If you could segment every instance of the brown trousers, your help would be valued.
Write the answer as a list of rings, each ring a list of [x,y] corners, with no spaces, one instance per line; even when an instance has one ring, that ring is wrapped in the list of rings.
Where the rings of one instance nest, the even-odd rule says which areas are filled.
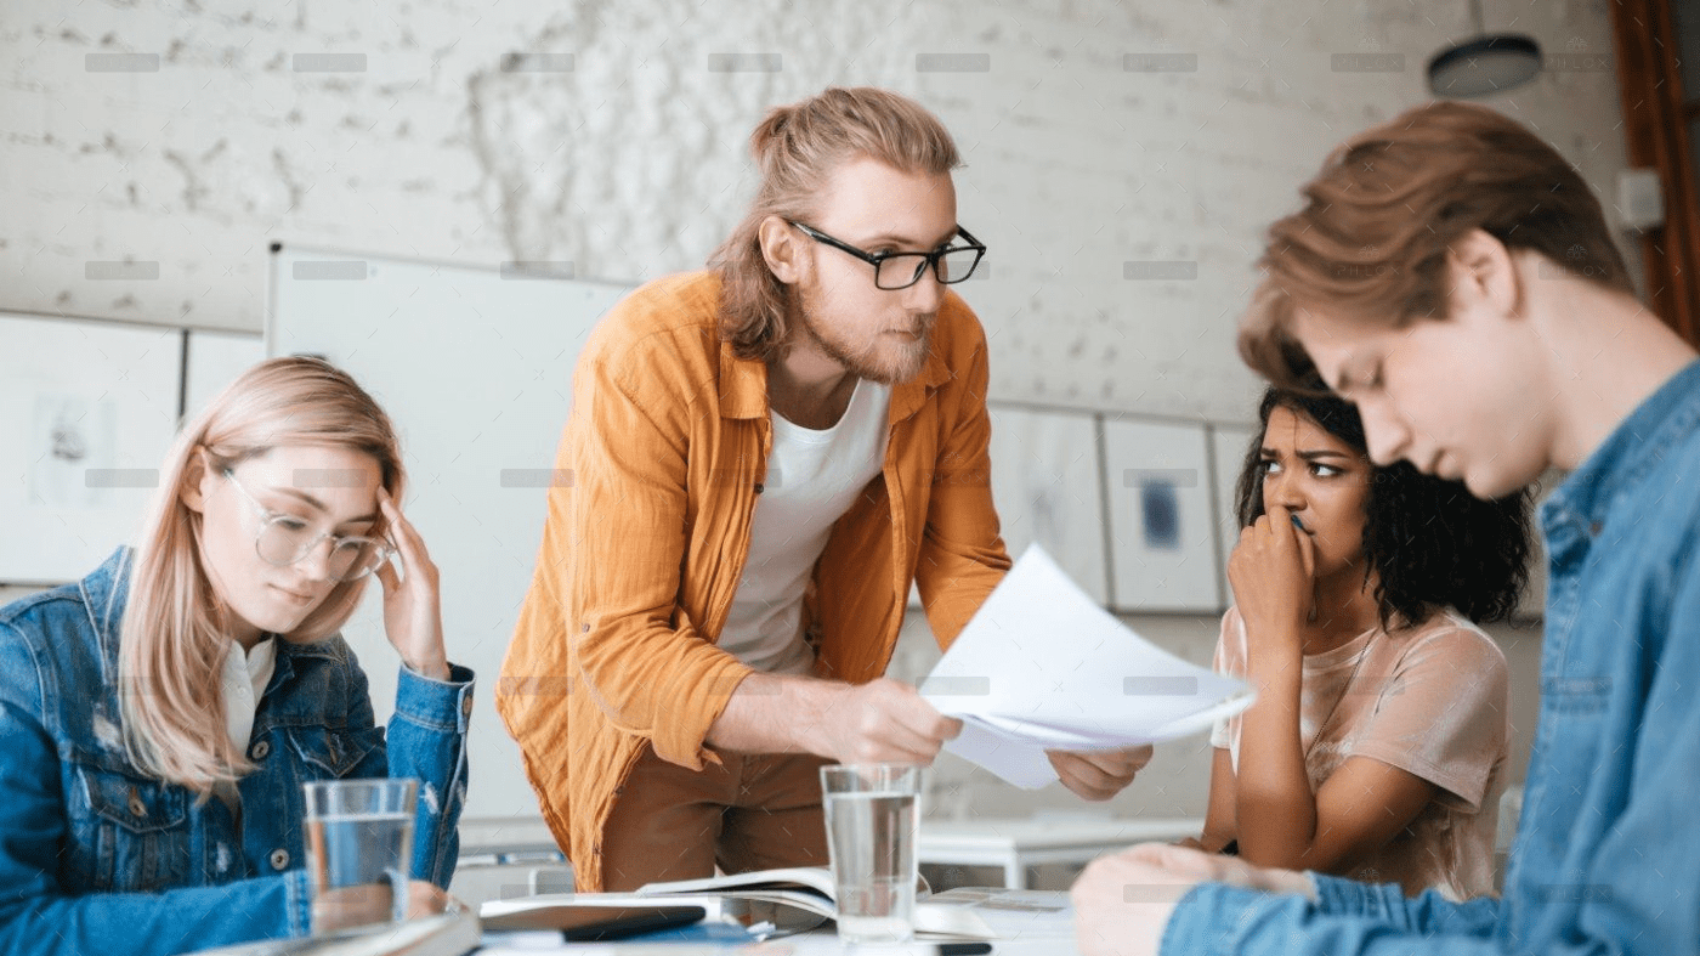
[[[603,890],[610,892],[629,891],[650,882],[712,877],[717,866],[728,874],[783,867],[828,865],[819,769],[830,760],[810,755],[764,754],[721,754],[723,764],[694,771],[663,761],[647,746],[616,798],[603,833]]]

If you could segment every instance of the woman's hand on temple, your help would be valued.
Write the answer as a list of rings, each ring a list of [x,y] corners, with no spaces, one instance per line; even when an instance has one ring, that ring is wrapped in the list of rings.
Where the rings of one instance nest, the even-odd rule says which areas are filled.
[[[375,570],[384,590],[384,618],[387,637],[400,654],[405,665],[418,674],[436,680],[448,680],[449,674],[441,618],[438,569],[430,560],[421,536],[407,520],[386,489],[379,488],[379,503],[402,566],[399,573],[392,562],[385,563]]]

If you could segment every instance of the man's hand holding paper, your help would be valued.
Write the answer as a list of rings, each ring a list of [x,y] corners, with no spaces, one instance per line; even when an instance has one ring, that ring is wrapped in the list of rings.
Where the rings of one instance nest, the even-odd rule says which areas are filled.
[[[1115,751],[1076,753],[1064,751],[1046,751],[1046,756],[1065,787],[1087,800],[1104,801],[1112,798],[1131,783],[1136,775],[1150,760],[1154,754],[1153,746],[1148,744]]]
[[[1057,780],[1066,767],[1070,788],[1090,799],[1142,765],[1139,747],[1196,732],[1249,706],[1253,694],[1246,684],[1181,660],[1145,641],[1088,598],[1037,544],[1018,561],[920,687],[921,695],[943,714],[963,720],[963,733],[944,747],[1015,784],[1032,790]],[[1092,756],[1084,767],[1075,759],[1053,759],[1047,752]]]

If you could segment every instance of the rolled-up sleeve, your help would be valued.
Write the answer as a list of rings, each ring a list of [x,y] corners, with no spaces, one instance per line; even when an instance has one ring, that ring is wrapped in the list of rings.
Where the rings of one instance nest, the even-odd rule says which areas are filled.
[[[387,776],[420,780],[414,835],[413,876],[446,888],[451,880],[458,860],[458,821],[465,806],[469,768],[467,748],[468,732],[473,707],[474,673],[463,666],[451,665],[449,679],[443,682],[422,676],[403,666],[398,680],[395,712],[387,726],[383,773],[371,764],[356,768],[355,776]]]

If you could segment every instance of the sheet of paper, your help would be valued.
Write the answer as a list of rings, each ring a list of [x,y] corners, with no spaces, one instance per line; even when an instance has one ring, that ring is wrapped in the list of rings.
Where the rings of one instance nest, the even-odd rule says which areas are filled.
[[[1254,696],[1248,685],[1181,660],[1144,640],[1088,597],[1037,544],[1017,562],[920,687],[920,693],[942,713],[963,719],[965,731],[945,748],[1024,788],[1035,789],[1058,779],[1044,752],[1115,750],[1192,734],[1249,706]]]

